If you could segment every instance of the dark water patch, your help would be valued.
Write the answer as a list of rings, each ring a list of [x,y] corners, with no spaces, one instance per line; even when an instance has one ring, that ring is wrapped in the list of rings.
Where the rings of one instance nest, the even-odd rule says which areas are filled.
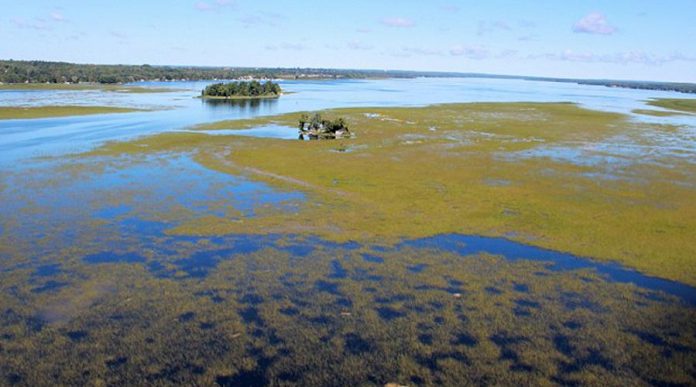
[[[374,302],[380,304],[388,304],[400,302],[411,302],[415,300],[415,296],[411,294],[402,293],[400,294],[396,294],[386,297],[378,297],[374,298]]]
[[[318,315],[320,316],[315,316],[308,319],[308,321],[315,325],[323,326],[327,326],[332,325],[332,324],[334,320],[333,318],[327,315]]]
[[[224,387],[245,387],[264,386],[268,385],[267,379],[263,370],[257,369],[249,371],[242,371],[232,376],[217,376],[215,380],[217,385]]]
[[[530,300],[524,299],[519,299],[514,301],[517,306],[528,308],[532,308],[536,309],[540,308],[540,304],[538,302]]]
[[[564,253],[532,246],[502,238],[498,238],[456,234],[442,234],[433,237],[404,241],[397,245],[396,248],[405,247],[425,248],[455,253],[465,256],[483,253],[502,256],[511,261],[526,260],[549,262],[549,269],[556,271],[567,271],[583,269],[594,269],[612,282],[625,283],[631,283],[643,288],[662,291],[681,298],[691,304],[696,305],[696,288],[682,283],[650,276],[626,267],[614,262],[601,262],[586,258]]]
[[[571,373],[580,371],[589,366],[599,366],[610,372],[615,369],[613,362],[602,354],[600,350],[591,349],[586,357],[577,357],[574,361],[569,363],[565,362],[560,362],[559,370],[563,373]]]
[[[125,365],[128,361],[128,357],[124,356],[120,356],[110,360],[105,361],[105,364],[109,369],[113,371]]]
[[[82,258],[84,262],[90,264],[99,264],[122,263],[143,263],[147,260],[144,257],[136,253],[118,253],[107,251],[102,252],[88,255]]]
[[[344,352],[355,355],[359,355],[373,350],[372,344],[368,341],[364,339],[359,335],[355,333],[349,333],[344,336]]]
[[[291,307],[287,307],[289,308],[282,308],[279,310],[280,312],[281,313],[288,316],[295,316],[299,314],[299,309]]]
[[[36,269],[32,275],[36,277],[45,277],[57,275],[61,272],[61,264],[49,264],[45,265],[42,265],[36,268]]]
[[[358,268],[354,270],[354,274],[350,277],[352,280],[359,281],[365,281],[380,282],[385,278],[380,275],[373,274],[366,269],[362,268]]]
[[[438,361],[448,359],[456,360],[464,365],[470,365],[470,360],[463,353],[457,352],[435,352],[429,356],[417,356],[416,361],[422,366],[427,368],[432,371],[437,371],[439,368]]]
[[[261,296],[257,294],[253,293],[249,293],[240,298],[239,302],[243,304],[253,305],[257,305],[263,302],[264,298]]]
[[[67,282],[57,281],[53,280],[49,280],[42,285],[34,288],[31,291],[34,293],[40,293],[53,292],[69,285],[69,283]]]
[[[331,267],[332,271],[329,276],[329,278],[336,279],[343,279],[347,277],[347,272],[340,262],[339,260],[335,259],[331,261]]]
[[[515,283],[513,286],[513,290],[517,292],[524,293],[529,293],[529,286],[525,284],[523,284]]]
[[[582,327],[582,324],[578,322],[574,321],[570,320],[572,321],[567,321],[563,323],[563,326],[567,328],[572,330],[576,330]]]
[[[428,266],[425,264],[414,264],[416,265],[411,265],[407,267],[407,270],[412,273],[421,273]]]
[[[581,308],[590,310],[594,312],[601,312],[603,307],[591,301],[586,297],[576,292],[562,292],[560,299],[566,309],[573,311]]]
[[[362,257],[365,262],[374,263],[380,263],[378,264],[384,263],[384,259],[383,258],[373,254],[364,253],[363,255],[362,253]]]
[[[469,347],[473,347],[477,345],[478,344],[478,340],[473,336],[467,333],[459,333],[450,342],[453,345],[463,345]]]
[[[178,321],[182,323],[184,323],[192,321],[195,317],[196,316],[195,312],[189,311],[190,312],[186,312],[178,316]]]
[[[306,257],[315,251],[315,247],[313,245],[305,244],[290,244],[292,245],[284,246],[280,247],[279,250],[287,252],[293,256],[298,257]]]
[[[503,293],[501,290],[495,287],[489,286],[484,289],[488,294],[495,295],[499,295]]]
[[[564,335],[557,335],[553,337],[553,343],[556,350],[568,357],[572,357],[575,350],[575,348],[571,343],[569,337]]]
[[[19,374],[15,373],[10,373],[6,375],[6,380],[9,386],[10,385],[17,385],[23,382],[24,378]]]
[[[660,387],[689,387],[690,385],[686,383],[671,382],[669,381],[654,379],[648,379],[647,381],[651,386]]]
[[[419,334],[418,337],[419,342],[425,345],[432,345],[433,343],[433,336],[430,334]]]
[[[338,289],[339,285],[336,283],[321,280],[317,280],[315,283],[315,288],[319,291],[326,292],[335,295],[341,295],[341,293]]]
[[[88,337],[88,333],[85,331],[80,330],[76,331],[67,331],[66,335],[71,341],[76,342],[82,341],[86,339]]]
[[[173,275],[172,271],[167,269],[167,267],[158,261],[151,261],[147,263],[147,267],[150,273],[158,278],[165,278],[170,277]]]
[[[264,326],[264,321],[260,316],[257,309],[254,307],[246,307],[248,308],[240,309],[239,313],[245,323],[250,324],[256,324],[260,326]]]
[[[389,321],[406,316],[406,313],[402,312],[390,307],[377,307],[376,310],[380,318],[384,320]]]
[[[216,324],[212,322],[203,322],[199,324],[199,328],[202,330],[210,330],[215,328],[216,326]]]
[[[336,300],[336,305],[346,308],[350,308],[353,306],[353,302],[350,299],[346,298],[340,298]]]
[[[526,364],[520,363],[515,363],[511,365],[510,365],[509,369],[514,372],[519,372],[530,373],[534,371],[534,367],[531,366]]]
[[[191,277],[198,278],[202,278],[208,275],[209,271],[217,267],[220,261],[225,259],[229,259],[232,255],[237,253],[236,249],[229,248],[204,251],[200,251],[193,254],[188,258],[178,260],[173,262],[181,270],[185,272]]]

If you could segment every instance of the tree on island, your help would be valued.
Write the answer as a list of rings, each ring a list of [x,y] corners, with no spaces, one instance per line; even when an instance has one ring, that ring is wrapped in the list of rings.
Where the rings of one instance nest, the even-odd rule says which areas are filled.
[[[315,113],[311,118],[306,114],[302,114],[299,120],[299,139],[326,139],[347,138],[351,137],[351,133],[344,118],[340,117],[334,120],[323,119],[319,113]]]
[[[218,83],[207,86],[202,92],[202,97],[220,97],[224,98],[243,97],[253,98],[260,97],[278,97],[282,92],[280,85],[271,81],[266,81],[263,84],[255,80],[247,82],[241,81],[240,82]]]

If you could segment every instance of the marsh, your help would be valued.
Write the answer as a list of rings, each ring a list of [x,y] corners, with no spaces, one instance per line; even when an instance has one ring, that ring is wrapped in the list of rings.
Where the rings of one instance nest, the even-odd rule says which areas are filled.
[[[500,384],[690,385],[696,383],[696,270],[693,232],[696,228],[696,120],[693,115],[645,116],[632,110],[660,108],[648,102],[654,98],[679,98],[679,94],[528,81],[452,78],[354,81],[280,81],[283,89],[293,92],[280,99],[244,104],[210,104],[195,97],[206,82],[149,83],[145,86],[174,89],[168,93],[116,93],[94,90],[42,90],[0,91],[0,106],[86,105],[149,109],[115,114],[0,121],[0,384],[35,385],[57,384],[382,385],[391,382],[409,385]],[[294,128],[302,112],[343,116],[355,136],[335,141],[299,142],[284,135],[283,128]]]

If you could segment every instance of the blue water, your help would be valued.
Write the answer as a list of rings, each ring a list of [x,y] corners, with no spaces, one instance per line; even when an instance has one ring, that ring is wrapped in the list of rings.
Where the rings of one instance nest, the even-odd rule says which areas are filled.
[[[167,93],[132,94],[92,91],[48,91],[44,90],[22,91],[0,90],[0,106],[19,105],[29,106],[78,104],[87,105],[110,105],[154,109],[162,109],[152,112],[24,120],[0,120],[0,166],[23,158],[84,151],[109,140],[121,140],[154,133],[184,129],[193,125],[220,120],[249,118],[293,112],[345,107],[392,106],[420,106],[437,103],[466,102],[512,102],[516,101],[545,102],[569,101],[593,109],[630,114],[631,110],[641,108],[655,109],[644,104],[650,98],[684,98],[683,93],[613,88],[565,83],[467,78],[424,78],[412,79],[310,81],[280,81],[283,89],[292,93],[277,99],[245,101],[205,101],[196,97],[209,82],[148,82],[141,85],[185,90]],[[661,123],[670,123],[688,127],[692,134],[696,132],[696,116],[663,117],[659,118],[633,115],[633,119]],[[690,151],[695,152],[692,144],[686,143]]]

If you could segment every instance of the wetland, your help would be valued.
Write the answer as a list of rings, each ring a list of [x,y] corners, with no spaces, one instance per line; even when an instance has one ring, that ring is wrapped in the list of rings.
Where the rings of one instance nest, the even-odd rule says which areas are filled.
[[[460,385],[464,379],[472,384],[693,385],[696,379],[696,118],[687,114],[644,115],[633,110],[681,111],[693,101],[675,100],[675,93],[515,80],[467,79],[279,81],[289,95],[273,100],[207,101],[195,98],[206,82],[143,83],[136,86],[172,89],[167,93],[115,93],[103,90],[0,90],[0,106],[102,106],[142,110],[117,114],[0,121],[0,384],[21,385],[191,384],[196,385]],[[303,113],[343,118],[353,136],[331,141],[297,141],[297,122]]]

